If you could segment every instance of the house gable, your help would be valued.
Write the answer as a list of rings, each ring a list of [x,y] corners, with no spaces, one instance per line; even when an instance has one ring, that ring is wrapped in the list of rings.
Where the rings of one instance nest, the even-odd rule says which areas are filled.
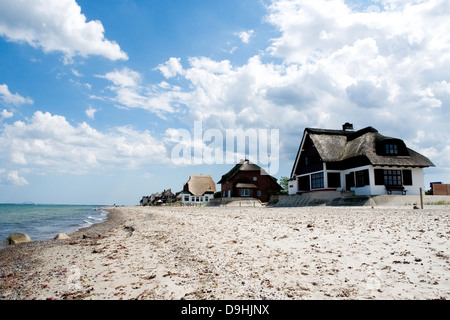
[[[297,175],[322,170],[323,168],[323,161],[310,136],[306,134],[302,147],[300,151],[298,162],[296,167],[293,173]]]
[[[257,165],[247,160],[243,160],[225,174],[219,182],[221,185],[222,197],[245,197],[256,198],[264,202],[269,201],[271,195],[278,194],[282,188],[274,177],[270,176],[267,172]]]
[[[209,202],[210,200],[214,198],[214,194],[216,190],[216,185],[213,180],[211,175],[191,175],[188,181],[184,184],[182,193],[181,191],[178,198],[181,202],[185,204],[200,204]]]

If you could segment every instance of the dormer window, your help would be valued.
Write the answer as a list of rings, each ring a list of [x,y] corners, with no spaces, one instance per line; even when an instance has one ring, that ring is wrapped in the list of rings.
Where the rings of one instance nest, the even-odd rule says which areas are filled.
[[[386,144],[386,154],[394,155],[398,155],[398,145],[396,144]]]
[[[410,156],[407,148],[405,144],[402,140],[393,138],[389,138],[383,137],[377,141],[376,149],[376,153],[381,156],[402,157],[406,157]]]

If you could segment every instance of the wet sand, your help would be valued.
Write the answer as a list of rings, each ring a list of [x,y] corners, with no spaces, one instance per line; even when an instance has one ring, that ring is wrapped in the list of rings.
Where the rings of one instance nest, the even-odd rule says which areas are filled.
[[[428,206],[423,210],[414,210],[409,207],[307,207],[300,208],[204,207],[138,207],[106,208],[110,213],[108,221],[75,233],[67,240],[52,240],[19,245],[0,251],[0,300],[45,299],[109,299],[212,300],[366,299],[450,299],[450,254],[449,245],[450,229],[450,206]]]

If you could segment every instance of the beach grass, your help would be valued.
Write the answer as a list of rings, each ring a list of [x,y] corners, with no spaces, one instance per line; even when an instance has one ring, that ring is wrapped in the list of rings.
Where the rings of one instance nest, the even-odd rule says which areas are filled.
[[[426,205],[450,205],[450,201],[446,201],[442,200],[441,201],[433,202],[428,202],[424,204]]]

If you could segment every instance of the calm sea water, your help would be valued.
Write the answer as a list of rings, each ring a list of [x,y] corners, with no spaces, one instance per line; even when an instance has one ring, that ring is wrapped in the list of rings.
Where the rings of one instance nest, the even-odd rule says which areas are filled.
[[[17,232],[26,233],[34,241],[51,239],[57,234],[62,232],[68,234],[76,231],[82,228],[91,226],[93,224],[102,222],[107,219],[107,212],[102,210],[97,206],[63,205],[30,205],[8,204],[0,204],[0,243],[12,233]]]

